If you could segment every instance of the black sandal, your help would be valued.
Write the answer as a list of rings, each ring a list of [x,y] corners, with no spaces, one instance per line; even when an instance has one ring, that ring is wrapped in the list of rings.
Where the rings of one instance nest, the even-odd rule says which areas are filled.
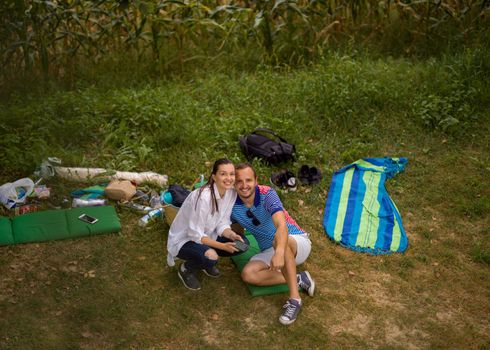
[[[309,175],[308,180],[310,185],[318,184],[320,181],[322,177],[322,175],[319,169],[315,167],[311,167],[309,170]]]
[[[301,183],[306,185],[309,184],[310,169],[308,165],[302,165],[299,170],[298,173],[298,177]]]

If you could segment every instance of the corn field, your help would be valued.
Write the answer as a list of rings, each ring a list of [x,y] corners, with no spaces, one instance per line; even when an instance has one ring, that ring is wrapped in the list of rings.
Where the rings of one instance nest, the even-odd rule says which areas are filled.
[[[253,57],[258,63],[289,64],[305,63],[322,56],[326,50],[357,45],[380,48],[383,53],[399,55],[430,54],[453,47],[486,44],[490,37],[489,13],[490,0],[255,0],[234,1],[184,0],[121,0],[117,1],[93,0],[2,0],[0,4],[0,47],[1,79],[5,82],[20,74],[52,76],[60,78],[70,77],[79,65],[97,64],[111,55],[121,55],[134,58],[138,64],[146,65],[156,72],[185,69],[186,65],[203,60],[218,60],[220,56]]]

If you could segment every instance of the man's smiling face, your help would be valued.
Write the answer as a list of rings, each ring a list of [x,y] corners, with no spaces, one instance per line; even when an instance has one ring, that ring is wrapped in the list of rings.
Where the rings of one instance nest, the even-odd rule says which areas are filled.
[[[255,177],[253,170],[249,167],[237,170],[236,169],[235,182],[235,188],[240,198],[244,199],[248,199],[252,197],[255,193],[255,189],[257,184],[257,180]]]

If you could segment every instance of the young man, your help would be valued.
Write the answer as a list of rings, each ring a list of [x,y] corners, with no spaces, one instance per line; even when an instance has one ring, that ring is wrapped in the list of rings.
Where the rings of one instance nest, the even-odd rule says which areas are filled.
[[[284,208],[276,192],[271,187],[258,185],[255,171],[250,164],[240,164],[235,167],[235,188],[238,195],[232,210],[232,220],[237,222],[255,237],[259,245],[261,252],[251,258],[242,271],[242,279],[248,283],[261,286],[273,285],[287,283],[290,292],[289,299],[283,307],[283,312],[279,319],[282,324],[289,325],[295,321],[302,305],[299,288],[307,292],[312,297],[314,293],[315,283],[307,271],[297,274],[295,266],[305,262],[311,250],[311,242],[308,236],[290,216]]]

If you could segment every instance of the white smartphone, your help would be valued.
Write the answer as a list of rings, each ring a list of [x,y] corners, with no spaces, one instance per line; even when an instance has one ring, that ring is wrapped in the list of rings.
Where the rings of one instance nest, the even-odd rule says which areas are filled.
[[[96,223],[98,220],[98,219],[93,217],[86,214],[82,214],[77,218],[87,223],[92,224]]]

